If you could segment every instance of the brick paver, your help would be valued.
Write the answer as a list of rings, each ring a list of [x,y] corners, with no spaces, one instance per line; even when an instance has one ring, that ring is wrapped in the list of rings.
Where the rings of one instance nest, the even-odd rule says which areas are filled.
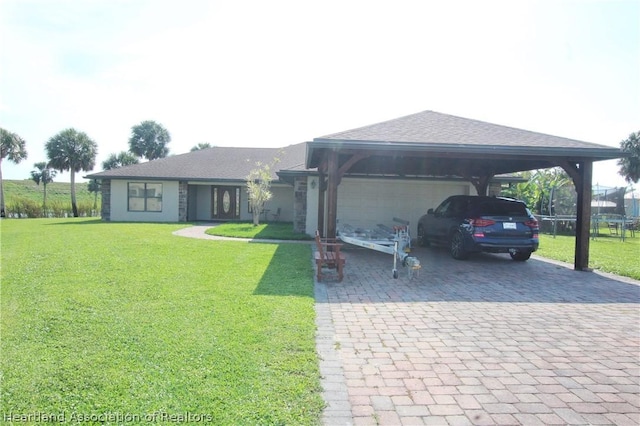
[[[467,261],[454,261],[444,250],[420,248],[414,251],[423,266],[419,276],[409,280],[405,270],[400,270],[400,279],[392,279],[392,256],[368,250],[350,247],[345,249],[348,259],[343,282],[316,283],[316,309],[318,321],[318,343],[326,407],[323,420],[325,425],[534,424],[640,424],[640,282],[598,273],[576,272],[566,265],[534,258],[526,262],[514,262],[506,255],[479,255]]]

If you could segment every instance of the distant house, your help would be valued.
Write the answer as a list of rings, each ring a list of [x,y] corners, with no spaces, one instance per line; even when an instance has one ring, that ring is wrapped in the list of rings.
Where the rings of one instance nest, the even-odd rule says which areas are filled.
[[[222,220],[251,220],[251,214],[247,200],[245,178],[258,162],[269,165],[277,158],[272,183],[273,197],[265,207],[262,220],[271,220],[279,208],[279,221],[293,222],[294,229],[311,235],[331,220],[339,227],[346,224],[362,227],[371,227],[381,223],[390,224],[394,216],[409,220],[414,228],[419,217],[451,194],[499,193],[500,181],[513,179],[499,176],[517,171],[558,166],[572,168],[575,161],[594,161],[620,157],[619,149],[426,111],[420,113],[280,148],[248,148],[214,147],[88,175],[88,179],[99,179],[102,183],[102,218],[106,221],[182,222]],[[329,178],[331,165],[327,158],[336,158],[339,178]]]

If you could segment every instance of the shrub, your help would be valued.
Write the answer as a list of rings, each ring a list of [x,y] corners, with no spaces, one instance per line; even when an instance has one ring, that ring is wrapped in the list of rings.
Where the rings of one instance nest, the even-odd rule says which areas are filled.
[[[29,218],[42,217],[42,206],[32,200],[27,199],[23,198],[20,198],[15,200],[10,204],[6,206],[6,213],[7,217],[20,218]]]
[[[73,213],[71,205],[71,202],[52,201],[48,202],[45,211],[40,203],[26,198],[16,198],[6,205],[6,216],[9,218],[42,218],[40,217],[57,218],[72,217]],[[99,211],[94,211],[92,202],[85,201],[77,203],[79,217],[89,217],[93,215],[99,215]]]

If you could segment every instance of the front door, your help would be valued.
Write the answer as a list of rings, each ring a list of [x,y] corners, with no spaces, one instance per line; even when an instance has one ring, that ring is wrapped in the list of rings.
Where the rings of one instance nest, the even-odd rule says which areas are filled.
[[[232,186],[212,186],[212,218],[220,220],[232,220],[239,219],[240,215],[240,187]]]

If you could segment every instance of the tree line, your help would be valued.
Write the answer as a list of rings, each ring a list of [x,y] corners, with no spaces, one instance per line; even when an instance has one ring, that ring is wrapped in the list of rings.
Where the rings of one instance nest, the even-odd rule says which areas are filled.
[[[90,171],[94,169],[98,150],[98,144],[84,132],[71,128],[63,130],[50,138],[45,145],[48,161],[35,163],[35,169],[31,173],[31,179],[38,184],[42,183],[44,188],[43,203],[43,209],[46,210],[46,185],[52,182],[58,172],[70,171],[71,204],[73,216],[78,218],[78,212],[75,187],[75,174],[81,171]],[[155,121],[148,120],[133,126],[129,140],[129,151],[112,154],[103,162],[102,167],[106,170],[138,163],[142,157],[151,160],[166,157],[169,153],[168,145],[171,140],[170,134],[166,128]],[[0,128],[0,217],[6,217],[5,200],[3,191],[1,165],[4,158],[17,164],[27,159],[26,141],[22,137],[3,128]],[[99,186],[97,182],[92,182],[89,186],[91,191],[98,192]]]

